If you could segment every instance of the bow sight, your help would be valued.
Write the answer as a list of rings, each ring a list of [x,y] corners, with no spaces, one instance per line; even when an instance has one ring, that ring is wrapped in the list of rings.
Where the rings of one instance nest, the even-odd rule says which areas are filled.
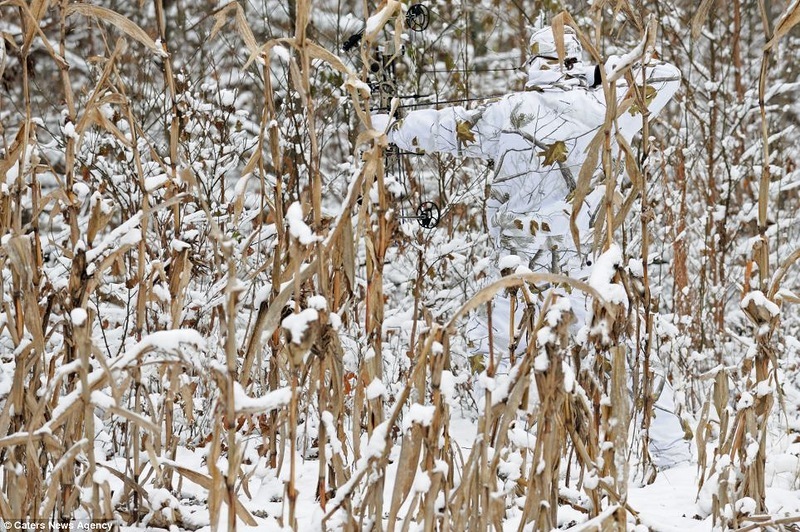
[[[421,98],[427,95],[401,96],[397,94],[395,64],[398,57],[403,55],[405,51],[403,46],[398,54],[385,54],[381,48],[376,48],[372,54],[372,59],[369,65],[370,78],[367,82],[373,94],[377,94],[376,105],[372,111],[389,111],[390,102],[392,98]],[[430,21],[430,10],[422,4],[412,4],[407,10],[405,18],[406,27],[415,32],[419,33],[428,28]],[[342,46],[342,51],[347,52],[359,46],[362,40],[365,29],[364,27],[346,40]]]
[[[428,8],[421,4],[412,4],[408,9],[406,16],[406,26],[410,29],[416,32],[424,31],[428,27],[430,19],[430,13]],[[363,36],[364,28],[349,37],[342,46],[342,51],[347,52],[359,45]]]

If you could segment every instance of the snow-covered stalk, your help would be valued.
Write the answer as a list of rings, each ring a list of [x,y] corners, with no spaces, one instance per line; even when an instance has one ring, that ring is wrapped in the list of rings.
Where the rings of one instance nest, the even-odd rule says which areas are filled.
[[[94,408],[91,398],[91,388],[88,376],[91,370],[90,356],[91,352],[90,328],[91,322],[85,308],[77,307],[71,311],[71,324],[75,346],[81,363],[80,378],[82,400],[84,404],[83,418],[84,438],[93,443],[95,435]],[[97,470],[94,445],[90,444],[87,449],[88,467],[84,480],[84,484],[90,486],[91,492],[91,498],[88,502],[90,507],[91,515],[99,517],[103,514],[100,507],[98,483],[95,476]]]
[[[536,442],[531,459],[531,469],[528,481],[528,494],[524,511],[524,522],[532,523],[536,530],[548,530],[557,526],[558,491],[561,457],[567,442],[565,426],[568,422],[564,417],[567,399],[563,366],[568,337],[567,331],[571,321],[571,316],[552,306],[553,294],[551,293],[542,309],[542,314],[553,313],[547,320],[547,325],[536,332],[536,342],[531,342],[525,357],[536,357],[534,364],[534,376],[540,401],[536,426]],[[540,320],[540,327],[545,323]]]
[[[780,384],[777,380],[777,361],[773,336],[779,320],[779,308],[768,297],[771,288],[770,241],[767,234],[771,173],[771,160],[768,116],[766,109],[766,88],[771,55],[769,47],[765,47],[762,57],[758,88],[758,100],[761,119],[762,168],[758,192],[758,219],[759,239],[753,247],[753,260],[758,267],[759,289],[748,295],[749,279],[745,283],[741,306],[755,327],[755,355],[754,359],[755,379],[747,372],[748,388],[747,392],[753,400],[740,411],[739,423],[744,427],[742,437],[736,440],[742,475],[741,487],[737,494],[738,500],[747,497],[755,502],[755,510],[759,512],[766,510],[766,494],[765,473],[768,438],[767,425],[774,401],[774,391]],[[761,0],[759,4],[765,36],[768,42],[773,36],[765,3]],[[769,372],[772,364],[774,373]]]
[[[236,276],[237,270],[235,263],[228,255],[226,259],[228,272],[226,283],[226,322],[227,329],[225,337],[226,373],[225,391],[227,451],[228,470],[225,476],[226,502],[228,507],[226,529],[230,531],[235,531],[237,527],[237,521],[235,509],[237,498],[235,488],[238,475],[240,453],[238,447],[236,439],[237,420],[236,405],[234,390],[238,382],[238,354],[236,346],[236,318],[239,297],[243,288]],[[230,253],[231,242],[222,242],[222,249]]]

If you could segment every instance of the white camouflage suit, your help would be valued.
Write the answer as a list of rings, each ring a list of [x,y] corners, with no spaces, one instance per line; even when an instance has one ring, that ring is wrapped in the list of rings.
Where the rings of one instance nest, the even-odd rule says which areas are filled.
[[[449,107],[438,110],[415,110],[391,125],[387,133],[390,141],[402,150],[430,153],[445,153],[494,161],[495,174],[487,204],[487,223],[502,263],[513,264],[510,255],[520,256],[520,262],[535,271],[550,271],[579,275],[586,262],[577,254],[570,232],[571,196],[590,142],[605,123],[606,108],[603,89],[599,82],[599,68],[582,63],[582,49],[574,33],[565,33],[565,62],[558,62],[552,30],[546,27],[534,33],[531,39],[532,58],[527,63],[529,77],[525,92],[515,92],[470,109],[460,106]],[[651,432],[651,452],[657,465],[667,467],[688,457],[688,450],[679,421],[672,411],[673,393],[667,384],[657,403],[657,414]],[[680,72],[672,65],[653,60],[644,67],[647,84],[645,91],[651,120],[665,107],[680,86]],[[495,353],[508,352],[510,304],[508,297],[498,295],[493,304],[492,323]],[[592,218],[604,193],[603,186],[598,186],[586,199],[576,222],[583,242],[581,249],[588,249]],[[617,120],[618,131],[628,143],[643,127],[642,115],[635,106],[621,113]],[[473,320],[471,335],[478,345],[477,352],[488,353],[488,330],[485,320]],[[632,95],[623,77],[617,83],[616,91],[619,105]],[[611,56],[604,67],[609,74],[624,59]],[[580,321],[583,303],[573,297],[572,306]],[[634,66],[632,72],[635,80],[642,80],[642,66]],[[517,348],[521,352],[525,347],[524,339]]]

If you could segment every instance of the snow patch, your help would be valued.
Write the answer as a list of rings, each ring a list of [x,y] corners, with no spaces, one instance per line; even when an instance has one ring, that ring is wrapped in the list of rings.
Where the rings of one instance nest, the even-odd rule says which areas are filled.
[[[759,290],[755,290],[748,293],[742,300],[740,304],[741,309],[747,308],[752,302],[756,307],[765,309],[773,318],[780,314],[780,308],[775,303],[771,301]]]
[[[302,244],[307,245],[317,242],[318,238],[314,233],[310,227],[304,221],[303,212],[302,207],[299,202],[293,202],[287,210],[286,214],[286,218],[288,225],[290,234]]]
[[[255,413],[268,412],[279,409],[288,404],[291,400],[291,387],[286,387],[269,392],[263,396],[256,398],[251,398],[246,392],[239,382],[234,382],[234,398],[235,408],[237,413]]]
[[[301,344],[305,332],[311,323],[317,320],[319,317],[318,311],[313,308],[307,308],[300,312],[292,314],[283,319],[281,326],[290,332],[290,341],[297,345]]]
[[[622,253],[621,249],[618,245],[614,244],[598,258],[593,268],[590,276],[588,282],[591,287],[595,289],[606,302],[614,304],[619,304],[627,306],[627,295],[623,286],[612,282],[618,268],[622,263]]]
[[[414,422],[426,427],[430,426],[435,412],[435,407],[432,405],[424,405],[417,403],[412,404],[404,418],[404,430],[409,429]]]
[[[320,295],[315,295],[308,298],[307,303],[309,307],[318,310],[322,311],[327,309],[327,300],[324,296]]]
[[[81,308],[74,308],[70,313],[71,320],[74,326],[80,327],[84,325],[87,321],[88,317],[86,310]]]
[[[521,262],[521,258],[516,255],[508,255],[501,258],[498,263],[498,267],[501,271],[508,269],[515,269],[519,266]]]
[[[368,400],[373,400],[379,397],[388,398],[388,391],[383,383],[380,379],[376,378],[366,387],[366,396]]]

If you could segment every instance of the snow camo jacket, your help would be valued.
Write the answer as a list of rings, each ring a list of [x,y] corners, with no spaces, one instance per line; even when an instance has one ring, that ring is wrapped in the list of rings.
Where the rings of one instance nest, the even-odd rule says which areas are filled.
[[[570,260],[575,254],[569,227],[572,194],[580,169],[587,157],[587,147],[605,122],[606,108],[603,89],[577,85],[554,84],[536,86],[530,91],[513,93],[469,109],[459,106],[435,110],[416,110],[391,125],[388,132],[389,141],[406,151],[447,154],[493,160],[495,173],[486,212],[491,233],[501,254],[516,254],[531,260],[531,266],[550,268],[550,253],[543,254],[542,250],[574,251],[562,254],[561,271],[580,266],[580,261]],[[680,86],[680,72],[670,64],[656,62],[646,67],[645,95],[651,120],[664,108]],[[625,78],[617,81],[618,131],[628,143],[643,126],[642,114],[632,102]],[[583,240],[587,238],[593,215],[605,190],[599,185],[586,199],[576,223]],[[615,58],[611,57],[606,64],[606,72],[614,67]],[[642,80],[641,68],[634,68],[634,79]]]

